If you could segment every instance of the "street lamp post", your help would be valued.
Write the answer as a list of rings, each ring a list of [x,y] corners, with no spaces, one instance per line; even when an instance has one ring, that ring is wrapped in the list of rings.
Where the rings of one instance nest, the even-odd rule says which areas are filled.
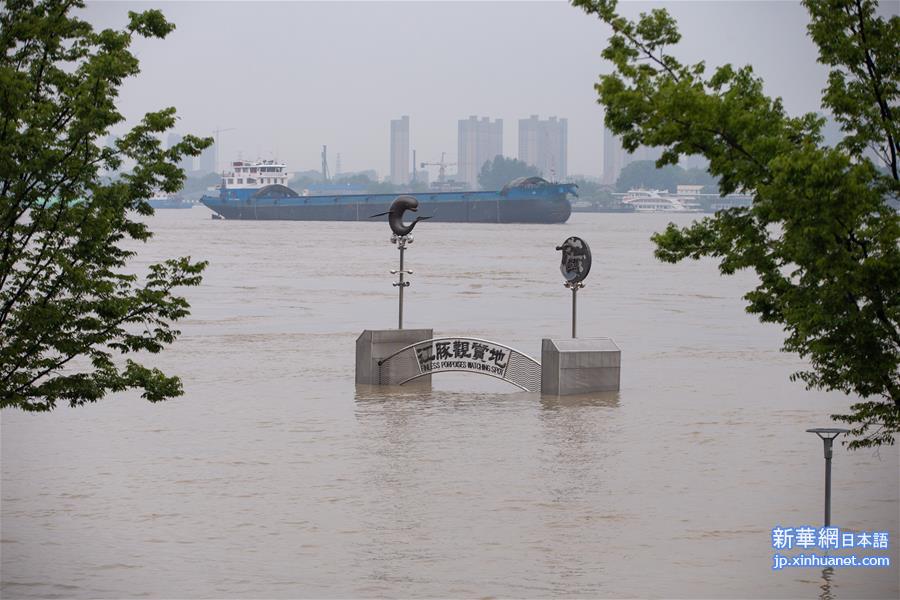
[[[812,428],[805,431],[814,433],[822,439],[824,448],[824,455],[826,464],[825,471],[825,497],[824,520],[824,526],[829,528],[831,521],[831,463],[833,452],[833,440],[840,435],[848,432],[850,430],[838,428]]]

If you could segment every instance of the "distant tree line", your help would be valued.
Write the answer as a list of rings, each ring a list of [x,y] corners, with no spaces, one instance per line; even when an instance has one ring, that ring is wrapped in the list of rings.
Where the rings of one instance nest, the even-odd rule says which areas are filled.
[[[542,175],[536,167],[527,164],[522,161],[497,155],[494,159],[485,162],[478,176],[478,181],[481,188],[487,190],[498,190],[511,181],[517,178]],[[407,184],[398,185],[390,182],[378,182],[365,173],[354,174],[338,175],[332,178],[332,183],[340,183],[364,186],[367,192],[373,194],[412,193],[428,191],[429,187],[423,180],[411,181]],[[322,183],[321,173],[317,171],[305,171],[295,175],[289,182],[289,186],[297,191]]]
[[[623,192],[637,188],[667,190],[674,193],[679,185],[703,185],[703,193],[717,193],[719,185],[716,179],[703,169],[684,169],[677,165],[667,165],[658,169],[654,161],[635,161],[625,166],[620,173],[615,185],[616,191]]]
[[[657,170],[654,161],[635,161],[623,168],[613,188],[582,179],[575,181],[579,186],[579,196],[587,200],[606,204],[614,201],[612,191],[623,192],[637,188],[668,190],[674,192],[678,185],[702,185],[704,193],[718,193],[718,183],[707,171],[700,169],[684,169],[676,165],[669,165]],[[543,176],[536,167],[517,159],[498,155],[484,163],[478,176],[479,187],[485,190],[498,190],[511,181],[522,177]],[[367,193],[382,194],[428,191],[428,185],[422,181],[412,181],[407,184],[399,185],[388,182],[378,182],[365,172],[334,176],[331,183],[346,183],[365,187]],[[304,171],[296,174],[288,185],[294,189],[300,191],[323,182],[320,171]]]
[[[189,194],[193,193],[204,192],[210,187],[220,183],[221,177],[218,173],[213,172],[207,173],[203,173],[195,172],[186,176],[184,184],[181,190],[182,193]]]
[[[428,185],[423,181],[412,182],[402,185],[397,185],[390,182],[377,182],[364,173],[338,175],[332,178],[331,183],[338,184],[347,184],[365,187],[366,193],[377,194],[410,193],[427,191]],[[301,191],[323,182],[320,172],[303,172],[289,181],[289,187],[297,191]]]
[[[484,163],[478,176],[479,185],[485,190],[498,190],[514,179],[523,177],[540,176],[541,172],[537,168],[519,160],[498,155],[491,160]]]
[[[578,192],[579,200],[606,207],[619,203],[621,200],[613,195],[614,190],[613,186],[601,184],[597,182],[580,178],[573,181],[578,187]]]

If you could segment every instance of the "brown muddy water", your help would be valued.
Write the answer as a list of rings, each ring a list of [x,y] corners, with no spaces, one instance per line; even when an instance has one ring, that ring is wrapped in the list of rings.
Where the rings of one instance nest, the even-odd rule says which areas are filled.
[[[542,398],[486,376],[435,374],[431,391],[417,386],[389,391],[354,386],[354,340],[363,329],[395,327],[396,295],[389,272],[398,260],[385,223],[213,222],[205,208],[161,211],[151,221],[157,237],[141,251],[141,263],[184,254],[211,261],[202,287],[187,291],[194,309],[174,347],[148,361],[184,378],[185,396],[153,406],[133,394],[117,394],[96,405],[39,415],[2,412],[2,594],[4,598],[553,597],[898,598],[899,448],[835,452],[833,522],[845,530],[890,532],[889,569],[773,569],[772,527],[821,526],[824,463],[821,442],[804,429],[832,424],[826,415],[845,410],[851,400],[839,394],[806,391],[787,377],[804,363],[779,351],[781,332],[744,313],[741,295],[754,282],[751,274],[721,278],[710,260],[669,266],[654,260],[649,235],[671,219],[664,215],[575,214],[568,224],[555,226],[420,224],[407,256],[413,284],[407,289],[406,326],[491,339],[539,357],[541,337],[567,337],[570,295],[561,283],[555,246],[571,235],[583,236],[593,247],[594,268],[579,296],[580,336],[612,336],[622,349],[622,392],[571,399]]]

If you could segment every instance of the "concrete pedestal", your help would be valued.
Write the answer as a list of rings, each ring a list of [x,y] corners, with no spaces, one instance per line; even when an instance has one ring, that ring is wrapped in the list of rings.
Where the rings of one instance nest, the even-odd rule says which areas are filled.
[[[356,384],[381,385],[378,361],[388,357],[404,347],[425,340],[433,338],[433,329],[391,329],[387,330],[364,330],[356,341]],[[420,378],[419,380],[430,385],[432,376],[428,375]]]
[[[542,373],[541,386],[541,393],[548,395],[571,395],[605,391],[618,391],[620,386],[621,351],[611,338],[560,339],[546,339],[542,339],[541,369]]]

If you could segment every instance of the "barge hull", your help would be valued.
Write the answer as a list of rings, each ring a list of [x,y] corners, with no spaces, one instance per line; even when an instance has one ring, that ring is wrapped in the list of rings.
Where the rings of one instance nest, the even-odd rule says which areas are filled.
[[[420,204],[418,216],[431,216],[435,222],[510,223],[565,223],[568,219],[572,210],[567,199],[555,200],[520,200],[442,202],[437,206],[431,206],[425,202]],[[205,205],[227,219],[254,220],[360,221],[366,221],[373,215],[388,212],[390,202],[379,202],[325,205],[317,204],[264,204],[252,202],[221,202],[217,199],[204,198]]]
[[[554,184],[537,177],[516,179],[499,191],[428,192],[408,194],[416,198],[419,203],[417,216],[433,218],[437,222],[497,223],[565,223],[572,214],[568,194],[577,195],[575,184]],[[218,197],[203,196],[202,203],[226,219],[255,220],[360,221],[365,221],[375,215],[386,213],[398,194],[359,194],[328,196],[301,196],[286,186],[271,185],[257,191],[222,189]]]

